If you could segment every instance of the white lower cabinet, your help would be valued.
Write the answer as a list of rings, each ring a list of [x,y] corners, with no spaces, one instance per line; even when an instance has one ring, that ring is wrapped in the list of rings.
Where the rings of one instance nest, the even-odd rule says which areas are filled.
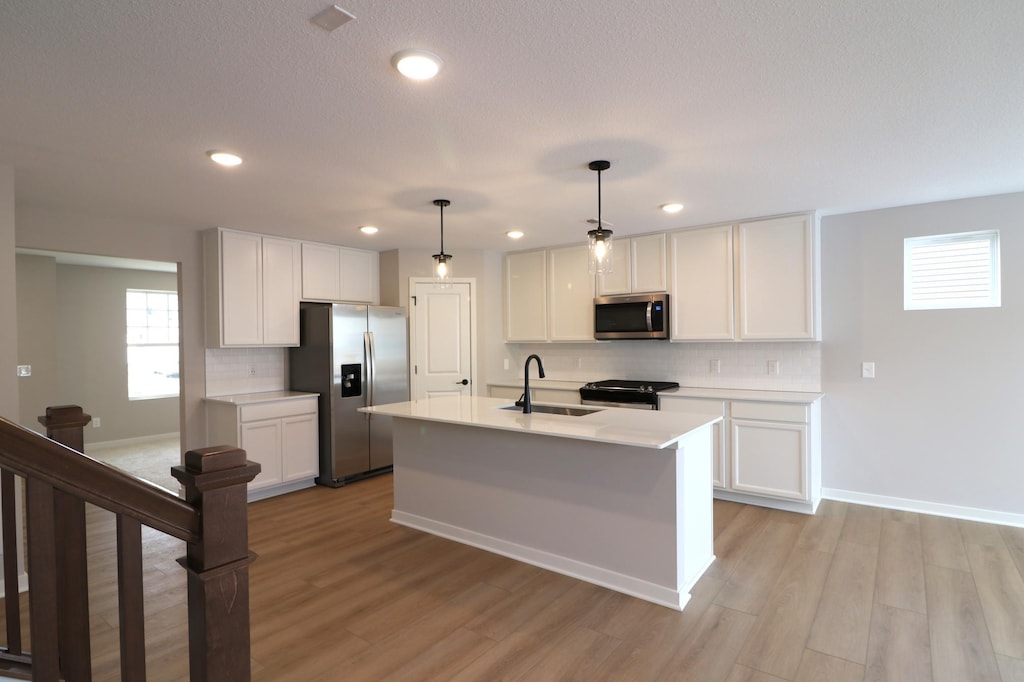
[[[713,484],[717,498],[799,512],[814,513],[821,498],[820,457],[820,400],[809,403],[793,403],[668,397],[661,400],[662,411],[720,413],[725,418],[714,429]]]
[[[248,485],[248,500],[252,501],[313,485],[319,470],[317,419],[317,395],[298,398],[255,402],[246,397],[207,398],[208,441],[212,445],[231,445],[245,449],[247,460],[261,464],[261,473]]]

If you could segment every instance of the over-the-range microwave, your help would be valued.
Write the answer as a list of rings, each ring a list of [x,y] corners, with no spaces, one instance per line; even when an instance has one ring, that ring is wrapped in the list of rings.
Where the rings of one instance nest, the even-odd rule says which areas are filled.
[[[620,295],[594,298],[594,331],[595,339],[602,340],[627,339],[669,339],[669,295],[665,293],[654,293],[650,294]]]

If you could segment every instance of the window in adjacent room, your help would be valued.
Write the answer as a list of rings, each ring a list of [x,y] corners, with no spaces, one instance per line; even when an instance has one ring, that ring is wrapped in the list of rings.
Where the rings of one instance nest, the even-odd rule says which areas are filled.
[[[126,295],[127,361],[128,371],[128,396],[130,400],[179,396],[179,354],[178,297],[175,291],[163,291],[128,289]]]
[[[912,310],[991,307],[1000,307],[999,232],[994,230],[908,238],[904,239],[904,310]]]

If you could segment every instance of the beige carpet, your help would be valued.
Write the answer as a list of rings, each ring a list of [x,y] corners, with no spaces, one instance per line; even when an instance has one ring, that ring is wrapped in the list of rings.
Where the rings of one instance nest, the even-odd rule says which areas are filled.
[[[180,444],[178,435],[156,437],[140,442],[134,440],[124,444],[114,443],[103,445],[86,445],[85,451],[87,455],[116,467],[133,475],[151,482],[177,494],[179,489],[178,481],[170,475],[170,468],[180,463]]]

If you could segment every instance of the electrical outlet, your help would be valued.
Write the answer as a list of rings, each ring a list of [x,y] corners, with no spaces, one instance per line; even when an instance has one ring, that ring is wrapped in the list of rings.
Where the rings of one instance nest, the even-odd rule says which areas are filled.
[[[254,365],[250,365],[249,367],[248,365],[248,376],[253,377],[255,377],[257,373],[256,368]]]
[[[30,365],[17,365],[17,377],[27,377],[31,376],[32,370]]]
[[[583,361],[582,357],[578,357],[576,361],[576,368],[578,369],[582,369],[583,365]]]
[[[778,376],[780,369],[780,364],[778,360],[769,360],[767,363],[767,372],[769,376]]]
[[[709,361],[709,372],[713,374],[719,374],[721,370],[721,363],[719,359],[713,359]]]
[[[101,428],[101,418],[99,417],[93,417],[91,423],[93,428],[96,429]]]
[[[503,366],[504,370],[509,370],[510,368],[510,362],[508,358],[504,358],[503,362]]]

